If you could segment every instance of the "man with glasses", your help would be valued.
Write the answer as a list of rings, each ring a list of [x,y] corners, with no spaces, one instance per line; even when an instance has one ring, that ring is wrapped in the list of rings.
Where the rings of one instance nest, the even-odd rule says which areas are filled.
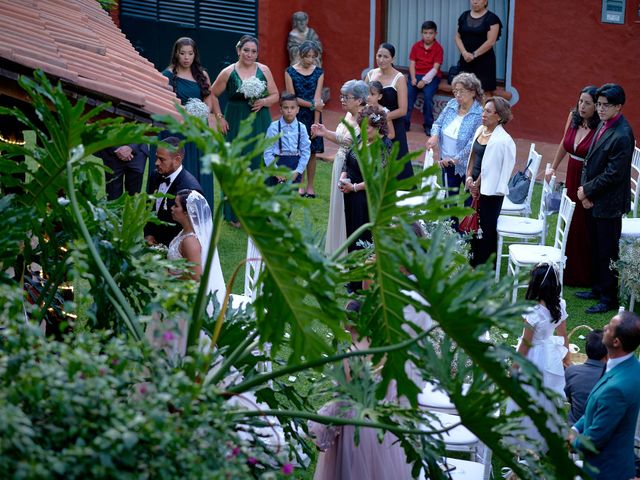
[[[587,308],[586,313],[602,313],[617,308],[618,277],[616,272],[610,268],[611,260],[618,260],[622,218],[630,209],[630,180],[631,164],[635,141],[631,126],[621,113],[625,100],[624,90],[617,84],[608,83],[599,88],[596,94],[597,99],[596,108],[601,121],[584,163],[581,182],[577,195],[587,212],[587,228],[592,246],[593,256],[592,261],[595,278],[591,291],[575,293],[579,298],[599,300],[597,304]]]

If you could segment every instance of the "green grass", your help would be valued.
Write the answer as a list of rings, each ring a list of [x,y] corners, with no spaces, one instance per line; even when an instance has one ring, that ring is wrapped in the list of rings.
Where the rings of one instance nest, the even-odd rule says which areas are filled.
[[[303,205],[295,205],[291,217],[291,222],[312,233],[318,244],[323,244],[328,220],[331,174],[332,164],[318,160],[315,179],[316,199],[303,199]],[[247,236],[244,231],[232,227],[225,222],[222,230],[218,247],[222,269],[226,280],[230,279],[234,269],[246,257],[247,241]],[[244,282],[244,268],[241,268],[232,290],[235,293],[242,293]],[[220,187],[216,182],[215,189],[215,200],[216,206],[220,201]]]
[[[594,304],[594,300],[582,300],[575,297],[575,292],[588,290],[587,288],[581,287],[573,287],[565,286],[563,290],[563,298],[566,300],[568,316],[567,321],[567,329],[569,333],[575,326],[583,325],[587,325],[593,328],[601,328],[608,323],[611,318],[616,312],[613,311],[601,314],[586,314],[585,310]],[[548,217],[548,227],[546,245],[553,245],[555,234],[557,219],[557,214],[553,214]],[[533,196],[531,203],[534,216],[538,215],[542,190],[542,184],[535,184]],[[579,332],[572,339],[572,343],[576,343],[583,351],[584,348],[584,341],[578,338]],[[503,257],[501,273],[501,277],[507,273],[507,259]],[[518,298],[524,298],[524,288],[518,292]],[[585,261],[590,261],[590,259],[585,259]]]

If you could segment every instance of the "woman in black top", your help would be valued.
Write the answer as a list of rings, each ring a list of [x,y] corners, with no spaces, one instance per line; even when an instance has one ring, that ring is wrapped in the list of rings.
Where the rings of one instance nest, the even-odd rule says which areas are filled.
[[[499,17],[487,9],[488,0],[470,0],[471,10],[466,11],[458,18],[458,29],[455,39],[456,44],[461,54],[460,61],[460,71],[473,73],[480,79],[483,89],[488,96],[492,95],[496,88],[496,56],[493,48],[500,36],[502,27]]]
[[[366,188],[355,151],[352,147],[347,153],[338,185],[344,196],[344,204],[347,238],[361,226],[369,221]],[[390,151],[392,143],[387,137],[387,121],[386,114],[382,108],[375,106],[367,106],[358,114],[358,123],[367,118],[367,139],[370,143],[375,139],[381,137],[386,148],[382,149],[381,164],[385,164],[386,157]],[[371,231],[367,230],[360,235],[359,240],[372,242]],[[355,241],[347,249],[351,251],[362,248]]]

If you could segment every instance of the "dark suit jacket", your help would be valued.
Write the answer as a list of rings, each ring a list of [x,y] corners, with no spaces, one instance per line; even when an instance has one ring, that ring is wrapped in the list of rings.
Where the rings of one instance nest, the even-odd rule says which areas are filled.
[[[104,164],[112,170],[112,172],[105,172],[105,189],[109,200],[113,200],[118,198],[124,193],[125,189],[130,196],[140,192],[142,188],[143,176],[149,154],[149,149],[147,144],[130,144],[132,151],[133,159],[129,161],[123,161],[119,159],[115,152],[120,147],[110,147],[95,153],[95,155],[103,160]]]
[[[621,116],[616,123],[606,130],[600,139],[592,145],[585,159],[582,175],[582,184],[585,195],[594,203],[592,214],[594,218],[620,218],[630,210],[630,180],[631,164],[635,141],[632,129],[625,118]],[[595,135],[597,139],[599,131],[604,124],[602,122]]]
[[[170,223],[170,225],[162,225],[151,223],[146,224],[144,235],[153,235],[157,242],[168,246],[172,239],[180,233],[182,227],[172,219],[171,212],[171,208],[175,203],[174,199],[164,198],[157,213],[158,219]],[[195,177],[183,167],[182,171],[178,175],[169,187],[166,193],[175,196],[180,190],[187,189],[195,190],[202,194],[202,189],[199,183]],[[157,193],[162,179],[154,169],[153,176],[149,178],[148,187],[148,194]]]
[[[590,439],[599,454],[586,453],[585,458],[588,464],[598,469],[600,473],[594,473],[593,478],[597,480],[630,479],[635,478],[634,453],[634,439],[640,404],[640,363],[634,355],[607,372],[594,387],[588,398],[585,413],[574,426],[580,433]],[[577,438],[572,445],[576,450],[584,449],[584,444]]]
[[[574,365],[569,366],[565,371],[565,386],[564,390],[571,407],[569,413],[569,420],[571,425],[575,424],[584,413],[588,397],[593,388],[599,380],[604,372],[605,363],[597,360],[587,359],[584,364]]]

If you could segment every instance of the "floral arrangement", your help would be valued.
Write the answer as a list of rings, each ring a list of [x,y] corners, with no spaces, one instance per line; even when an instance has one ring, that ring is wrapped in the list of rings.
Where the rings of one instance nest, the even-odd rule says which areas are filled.
[[[623,239],[620,243],[620,253],[619,260],[612,262],[612,268],[618,270],[621,283],[621,292],[626,295],[631,295],[635,294],[636,298],[640,298],[640,239],[636,238],[628,239]]]
[[[259,79],[255,76],[252,76],[242,81],[242,83],[236,92],[242,93],[252,106],[257,99],[262,98],[266,96],[267,83]]]
[[[193,116],[201,119],[205,122],[207,122],[210,111],[209,107],[201,100],[197,98],[190,98],[185,105],[186,112]]]

